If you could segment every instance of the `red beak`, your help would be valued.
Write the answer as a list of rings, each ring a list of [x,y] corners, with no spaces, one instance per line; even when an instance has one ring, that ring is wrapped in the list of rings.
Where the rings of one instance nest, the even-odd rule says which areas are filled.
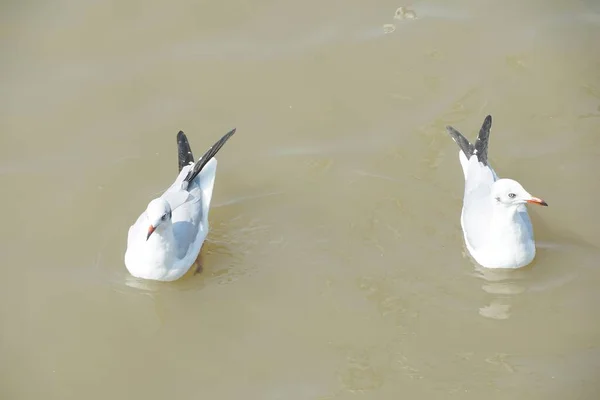
[[[151,234],[155,231],[155,226],[154,228],[151,224],[149,228],[148,227],[147,240],[148,240]]]
[[[537,204],[543,206],[548,206],[548,204],[543,200],[538,198],[532,197],[531,199],[527,200],[528,203]]]

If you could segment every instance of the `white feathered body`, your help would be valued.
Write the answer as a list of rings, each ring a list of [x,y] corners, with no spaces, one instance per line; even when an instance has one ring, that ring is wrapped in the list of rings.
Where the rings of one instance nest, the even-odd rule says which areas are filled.
[[[142,213],[134,224],[129,228],[125,263],[126,267],[133,276],[140,278],[163,281],[171,281],[176,280],[183,276],[195,262],[198,256],[209,230],[209,224],[208,219],[216,172],[217,162],[216,158],[212,158],[204,167],[199,174],[188,186],[187,190],[182,189],[182,182],[194,164],[183,167],[174,183],[161,196],[171,205],[172,217],[170,223],[161,224],[151,236],[146,240],[148,228],[150,224],[146,212]]]
[[[490,165],[485,166],[480,162],[475,154],[468,160],[465,154],[460,150],[459,156],[465,179],[465,187],[461,217],[461,224],[467,249],[473,258],[482,266],[488,268],[519,268],[528,264],[534,259],[536,252],[535,244],[531,222],[525,204],[510,208],[496,204],[491,195],[491,187],[498,177]]]

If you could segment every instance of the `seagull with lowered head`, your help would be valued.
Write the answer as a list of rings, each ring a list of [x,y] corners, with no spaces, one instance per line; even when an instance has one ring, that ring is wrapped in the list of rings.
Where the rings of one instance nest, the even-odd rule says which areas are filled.
[[[214,157],[236,130],[233,129],[216,142],[196,163],[186,136],[181,130],[177,136],[179,173],[174,183],[158,198],[151,201],[146,209],[128,231],[127,249],[125,255],[125,264],[128,271],[135,277],[151,280],[166,281],[174,281],[183,276],[195,262],[209,230],[208,216],[215,178],[217,161]]]

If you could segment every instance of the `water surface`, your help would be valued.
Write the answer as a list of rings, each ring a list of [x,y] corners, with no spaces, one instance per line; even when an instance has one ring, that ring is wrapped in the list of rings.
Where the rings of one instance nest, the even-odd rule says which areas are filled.
[[[599,6],[593,1],[424,1],[412,3],[342,1],[110,2],[64,0],[55,2],[11,2],[1,5],[0,46],[5,56],[0,77],[0,182],[4,195],[0,246],[4,275],[0,285],[0,397],[7,399],[167,399],[528,399],[597,399],[600,368],[599,273],[598,175],[600,98]],[[123,263],[127,230],[151,198],[168,186],[177,172],[175,133],[184,129],[197,156],[233,126],[239,131],[221,152],[202,273],[171,284],[138,281],[128,275]],[[531,193],[548,201],[550,208],[531,208],[539,254],[531,267],[505,272],[480,270],[465,253],[459,219],[463,181],[455,145],[443,130],[449,123],[473,138],[487,113],[494,115],[489,157],[499,175],[517,178]],[[398,6],[411,6],[418,19],[393,19]],[[394,24],[393,32],[384,34],[385,24]]]

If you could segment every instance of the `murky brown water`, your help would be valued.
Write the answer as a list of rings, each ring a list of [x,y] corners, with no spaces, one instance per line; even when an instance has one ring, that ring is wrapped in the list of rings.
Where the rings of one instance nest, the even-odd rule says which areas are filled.
[[[600,5],[593,1],[434,1],[414,2],[418,20],[394,20],[397,2],[323,1],[98,2],[90,1],[3,2],[1,15],[0,182],[3,191],[0,245],[3,273],[0,285],[0,399],[10,399],[597,399],[600,394],[600,291],[598,185],[600,94]],[[233,126],[239,131],[221,152],[203,273],[168,285],[131,279],[123,264],[127,229],[153,196],[167,187],[177,172],[175,132],[185,130],[197,155]],[[499,175],[518,178],[530,192],[549,201],[548,209],[531,209],[539,250],[533,266],[514,272],[480,271],[465,254],[459,220],[463,182],[455,146],[443,129],[449,122],[473,138],[487,112],[494,116],[490,156]]]

